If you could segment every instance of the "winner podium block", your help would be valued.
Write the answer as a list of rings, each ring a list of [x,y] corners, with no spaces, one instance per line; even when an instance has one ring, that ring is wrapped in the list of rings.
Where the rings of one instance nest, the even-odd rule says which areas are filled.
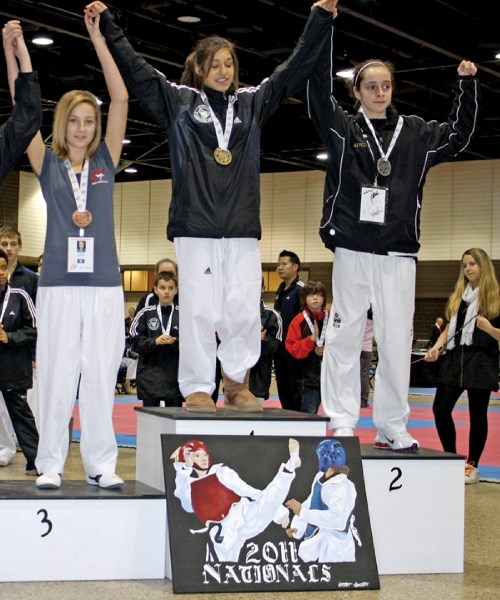
[[[137,435],[136,480],[160,490],[165,491],[160,434],[185,434],[191,437],[199,435],[273,435],[294,437],[299,436],[326,436],[329,417],[272,408],[266,409],[260,413],[243,413],[219,408],[215,413],[188,412],[183,408],[172,407],[164,408],[150,408],[136,407],[137,415]]]
[[[379,574],[450,573],[463,573],[464,553],[464,456],[422,448],[416,453],[400,453],[387,450],[378,450],[367,444],[361,444],[361,454],[366,491]],[[209,435],[276,435],[294,437],[306,436],[327,437],[328,417],[277,409],[264,409],[263,413],[240,413],[219,409],[214,413],[190,413],[180,408],[138,408],[136,480],[161,490],[165,491],[161,441],[161,433],[185,434],[188,438]],[[170,577],[169,549],[167,540],[166,574]]]
[[[166,502],[164,494],[145,485],[129,480],[121,490],[104,490],[81,481],[63,481],[61,488],[54,490],[38,490],[34,482],[2,480],[0,488],[1,513],[0,526],[0,538],[5,545],[0,564],[0,581],[56,581],[79,580],[160,579],[165,578],[165,560]]]

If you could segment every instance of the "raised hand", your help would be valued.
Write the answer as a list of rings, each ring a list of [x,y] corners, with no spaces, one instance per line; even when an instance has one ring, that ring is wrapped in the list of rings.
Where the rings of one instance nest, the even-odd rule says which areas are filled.
[[[312,10],[316,7],[324,8],[323,9],[333,13],[333,17],[335,18],[337,16],[338,12],[337,6],[338,2],[338,0],[318,0],[318,1],[314,3],[311,7],[311,11]]]
[[[468,61],[464,60],[459,65],[457,70],[459,75],[462,76],[475,76],[477,72],[477,68],[473,62]]]

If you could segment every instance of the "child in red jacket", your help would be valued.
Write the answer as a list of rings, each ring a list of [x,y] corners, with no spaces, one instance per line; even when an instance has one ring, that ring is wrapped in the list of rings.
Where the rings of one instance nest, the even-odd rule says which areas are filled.
[[[285,344],[287,350],[296,360],[297,367],[296,371],[302,399],[301,412],[317,414],[321,402],[320,381],[324,339],[329,312],[326,306],[326,298],[325,287],[321,282],[309,281],[302,290],[301,297],[303,309],[292,321],[288,330]]]

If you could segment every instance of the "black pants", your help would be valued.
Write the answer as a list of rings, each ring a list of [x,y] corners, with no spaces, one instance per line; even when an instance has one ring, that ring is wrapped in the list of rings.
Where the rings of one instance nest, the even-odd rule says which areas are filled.
[[[297,368],[293,357],[287,352],[285,347],[280,345],[274,356],[274,363],[277,387],[279,399],[283,409],[301,412],[301,402],[302,404],[301,392],[297,383],[297,376],[296,372]]]
[[[469,449],[467,462],[472,462],[477,467],[486,443],[488,431],[488,425],[487,412],[491,391],[487,389],[467,388],[470,423],[469,438]],[[456,431],[452,415],[452,411],[458,399],[465,388],[461,387],[439,384],[437,388],[433,406],[433,410],[437,431],[445,452],[456,453]]]
[[[27,401],[27,390],[7,390],[3,389],[2,392],[9,415],[20,447],[27,461],[29,468],[34,468],[34,465],[37,453],[39,437],[34,418]]]
[[[369,406],[368,405],[370,388],[370,373],[372,356],[372,352],[368,351],[361,351],[360,356],[360,368],[361,390],[360,406],[365,407]]]
[[[162,401],[165,407],[182,407],[183,397],[179,394],[172,397],[152,398],[139,398],[142,402],[144,407],[160,407]]]
[[[212,394],[212,398],[215,404],[218,400],[220,384],[222,379],[222,372],[220,360],[219,360],[217,356],[216,360],[215,383],[215,388],[213,393]]]

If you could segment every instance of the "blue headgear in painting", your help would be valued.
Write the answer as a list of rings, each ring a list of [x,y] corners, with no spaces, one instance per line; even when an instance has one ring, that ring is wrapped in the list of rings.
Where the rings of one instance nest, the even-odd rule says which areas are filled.
[[[346,456],[345,449],[339,441],[334,439],[327,439],[329,440],[324,440],[319,443],[316,449],[318,460],[318,467],[319,471],[326,472],[331,466],[340,467],[346,465]]]

